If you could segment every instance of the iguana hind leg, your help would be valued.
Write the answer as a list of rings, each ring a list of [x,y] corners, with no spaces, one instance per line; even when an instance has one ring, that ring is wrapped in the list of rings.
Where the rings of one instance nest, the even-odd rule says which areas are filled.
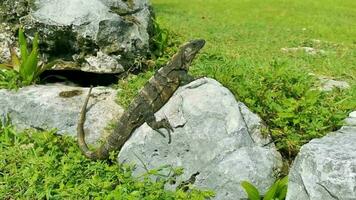
[[[166,137],[164,133],[159,129],[163,128],[166,129],[168,133],[168,142],[170,145],[171,141],[171,132],[173,132],[173,128],[170,124],[167,119],[163,119],[159,121],[158,122],[153,114],[151,117],[147,119],[147,123],[152,129],[156,131],[161,135],[164,137]]]

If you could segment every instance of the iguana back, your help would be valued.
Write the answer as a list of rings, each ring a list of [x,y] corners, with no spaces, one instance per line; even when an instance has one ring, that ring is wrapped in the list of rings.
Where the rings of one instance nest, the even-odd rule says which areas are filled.
[[[86,157],[93,159],[107,159],[110,151],[119,151],[125,143],[130,137],[134,130],[146,122],[153,129],[165,136],[159,129],[162,128],[167,129],[170,143],[170,133],[173,129],[167,119],[157,121],[154,115],[170,98],[180,85],[187,83],[194,79],[187,73],[190,64],[198,52],[205,44],[204,40],[198,39],[200,40],[193,40],[183,45],[177,54],[175,54],[167,65],[159,69],[155,74],[145,85],[131,103],[128,108],[117,122],[114,131],[108,136],[103,144],[95,151],[90,151],[84,139],[84,126],[86,110],[91,91],[91,87],[82,108],[79,119],[77,128],[78,144],[81,150]]]

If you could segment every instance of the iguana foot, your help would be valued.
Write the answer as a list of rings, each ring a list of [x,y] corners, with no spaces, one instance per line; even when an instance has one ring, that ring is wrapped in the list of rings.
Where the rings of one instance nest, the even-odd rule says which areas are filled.
[[[151,121],[146,123],[154,130],[158,132],[158,133],[164,137],[166,137],[166,135],[159,129],[163,128],[167,130],[168,134],[168,144],[172,143],[171,142],[171,132],[173,132],[173,128],[170,124],[167,119],[163,119],[159,121]]]

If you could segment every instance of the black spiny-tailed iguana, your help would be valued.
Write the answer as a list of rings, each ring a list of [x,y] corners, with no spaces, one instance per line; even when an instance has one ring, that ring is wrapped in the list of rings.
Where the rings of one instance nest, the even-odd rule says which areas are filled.
[[[205,44],[205,40],[200,39],[196,40],[193,40],[181,46],[179,52],[173,56],[170,62],[165,66],[159,69],[151,79],[146,84],[129,106],[118,121],[115,128],[111,134],[107,137],[105,142],[95,151],[90,151],[84,139],[84,126],[86,110],[91,90],[86,98],[80,114],[77,128],[78,144],[81,150],[86,157],[93,159],[108,159],[110,151],[120,151],[122,147],[130,137],[134,130],[146,122],[153,129],[162,134],[158,129],[163,128],[167,130],[170,138],[170,132],[173,130],[167,119],[157,121],[154,114],[164,105],[178,88],[179,86],[190,82],[194,79],[187,73],[189,66],[199,51]]]

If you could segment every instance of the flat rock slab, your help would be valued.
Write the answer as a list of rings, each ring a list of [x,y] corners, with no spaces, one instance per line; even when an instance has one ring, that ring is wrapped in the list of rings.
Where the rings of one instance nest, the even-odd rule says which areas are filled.
[[[54,85],[42,85],[25,87],[17,91],[0,90],[0,116],[9,115],[13,124],[18,129],[34,128],[46,130],[56,128],[59,134],[67,134],[75,136],[78,117],[85,98],[89,89],[56,84]],[[92,143],[98,140],[103,133],[107,132],[112,120],[122,115],[123,109],[115,103],[117,91],[113,89],[102,87],[97,87],[93,89],[88,107],[87,119],[85,125],[86,137],[87,143]]]
[[[321,84],[320,89],[321,91],[325,91],[327,92],[331,91],[335,88],[341,89],[349,89],[350,87],[350,86],[346,81],[334,80],[330,78],[322,76],[318,77],[318,78]]]
[[[336,200],[349,200],[356,199],[356,112],[352,112],[349,117],[345,120],[347,124],[339,130],[319,139],[314,139],[302,147],[293,164],[290,171],[289,178],[287,200]]]
[[[132,66],[135,60],[141,59],[149,53],[149,40],[153,30],[152,19],[152,15],[149,0],[41,0],[3,0],[0,6],[0,19],[13,29],[20,24],[24,27],[25,31],[28,35],[33,36],[35,32],[39,33],[41,44],[40,45],[43,61],[56,59],[65,60],[65,62],[59,62],[53,69],[68,69],[99,73],[120,73]],[[0,27],[0,34],[4,31]]]
[[[276,173],[281,166],[281,156],[272,145],[267,145],[271,139],[261,136],[262,121],[257,115],[252,113],[243,103],[236,101],[232,93],[215,80],[206,78],[200,79],[180,88],[169,101],[155,116],[159,119],[166,117],[174,128],[171,144],[168,144],[168,139],[163,137],[145,124],[138,128],[124,146],[119,154],[118,159],[120,163],[133,163],[138,164],[134,174],[140,174],[145,172],[143,163],[150,169],[168,165],[184,167],[184,175],[176,182],[189,179],[192,174],[199,172],[194,185],[203,188],[213,189],[216,193],[216,200],[229,199],[233,200],[247,197],[240,185],[240,181],[247,180],[253,183],[263,192],[274,182]],[[169,188],[174,186],[166,186]]]

